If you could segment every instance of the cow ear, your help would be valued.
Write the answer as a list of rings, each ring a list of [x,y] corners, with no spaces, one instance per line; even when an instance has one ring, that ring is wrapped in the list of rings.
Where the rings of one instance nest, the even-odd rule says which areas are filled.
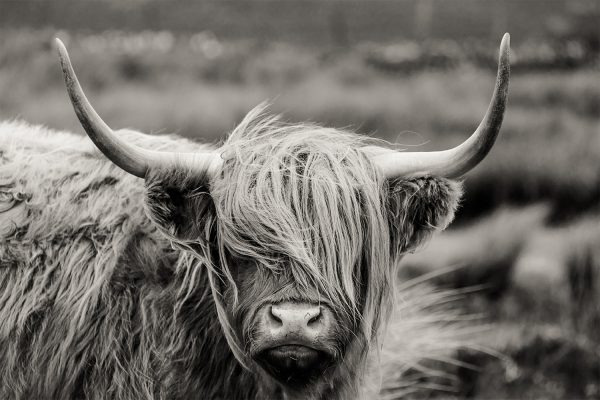
[[[216,214],[213,201],[208,189],[208,184],[192,177],[178,172],[165,172],[161,171],[149,175],[146,179],[146,208],[151,219],[168,237],[174,240],[184,240],[188,241],[209,240],[214,224]]]
[[[462,193],[462,186],[460,182],[436,177],[425,177],[410,179],[396,179],[389,181],[388,207],[392,249],[394,254],[414,251],[423,242],[436,230],[443,230],[452,221]]]

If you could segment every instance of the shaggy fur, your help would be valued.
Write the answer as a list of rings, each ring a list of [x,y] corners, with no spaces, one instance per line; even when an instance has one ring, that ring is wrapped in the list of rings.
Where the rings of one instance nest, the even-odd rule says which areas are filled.
[[[354,134],[314,126],[284,124],[256,109],[240,124],[220,149],[225,160],[223,172],[207,184],[181,171],[154,171],[144,182],[119,170],[98,153],[88,139],[15,122],[0,124],[0,359],[0,398],[174,399],[333,398],[358,398],[369,351],[378,348],[377,340],[393,303],[394,267],[402,253],[413,250],[433,231],[450,222],[460,194],[459,184],[436,177],[386,182],[361,150],[366,140]],[[319,300],[331,306],[340,321],[339,366],[304,393],[292,393],[274,383],[248,356],[253,339],[250,315],[265,301],[285,298]],[[143,147],[172,151],[200,151],[204,147],[181,138],[153,137],[121,130],[126,139]]]

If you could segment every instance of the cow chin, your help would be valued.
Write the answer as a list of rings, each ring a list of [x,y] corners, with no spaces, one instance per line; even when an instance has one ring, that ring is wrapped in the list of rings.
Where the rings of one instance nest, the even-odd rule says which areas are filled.
[[[255,327],[251,344],[251,356],[256,363],[273,378],[281,384],[292,389],[299,390],[317,384],[325,378],[329,370],[333,370],[338,359],[340,359],[339,330],[332,311],[325,306],[306,303],[289,303],[270,304],[262,307],[256,315]]]
[[[293,389],[298,390],[317,383],[325,374],[327,369],[334,365],[334,359],[333,355],[325,351],[315,349],[304,345],[288,344],[268,349],[258,354],[255,359],[262,368],[273,378],[280,383]]]

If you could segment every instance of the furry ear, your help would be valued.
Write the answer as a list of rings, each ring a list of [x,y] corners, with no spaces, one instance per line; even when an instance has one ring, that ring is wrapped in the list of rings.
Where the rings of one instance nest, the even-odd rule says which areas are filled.
[[[445,229],[452,220],[462,194],[462,186],[460,182],[436,177],[426,177],[411,179],[396,179],[389,182],[388,206],[392,251],[393,255],[413,251],[435,231]]]
[[[172,240],[187,241],[210,240],[214,226],[216,213],[213,201],[208,189],[206,182],[202,182],[192,176],[177,172],[166,172],[160,171],[146,178],[146,186],[147,192],[145,203],[148,214],[154,223]]]

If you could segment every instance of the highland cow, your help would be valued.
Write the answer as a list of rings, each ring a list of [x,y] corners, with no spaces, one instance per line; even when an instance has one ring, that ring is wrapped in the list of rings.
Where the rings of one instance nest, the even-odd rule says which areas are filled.
[[[460,146],[442,152],[402,153],[351,132],[305,124],[290,124],[268,115],[262,105],[251,111],[219,147],[204,146],[185,139],[112,130],[97,115],[82,92],[62,42],[57,43],[69,96],[81,123],[91,140],[12,121],[0,125],[0,395],[7,399],[346,399],[362,397],[369,357],[380,349],[382,335],[394,302],[396,267],[402,255],[415,249],[435,230],[443,229],[452,220],[462,190],[458,179],[483,159],[492,146],[499,131],[507,97],[509,35],[502,42],[496,87],[488,112],[474,134]]]

